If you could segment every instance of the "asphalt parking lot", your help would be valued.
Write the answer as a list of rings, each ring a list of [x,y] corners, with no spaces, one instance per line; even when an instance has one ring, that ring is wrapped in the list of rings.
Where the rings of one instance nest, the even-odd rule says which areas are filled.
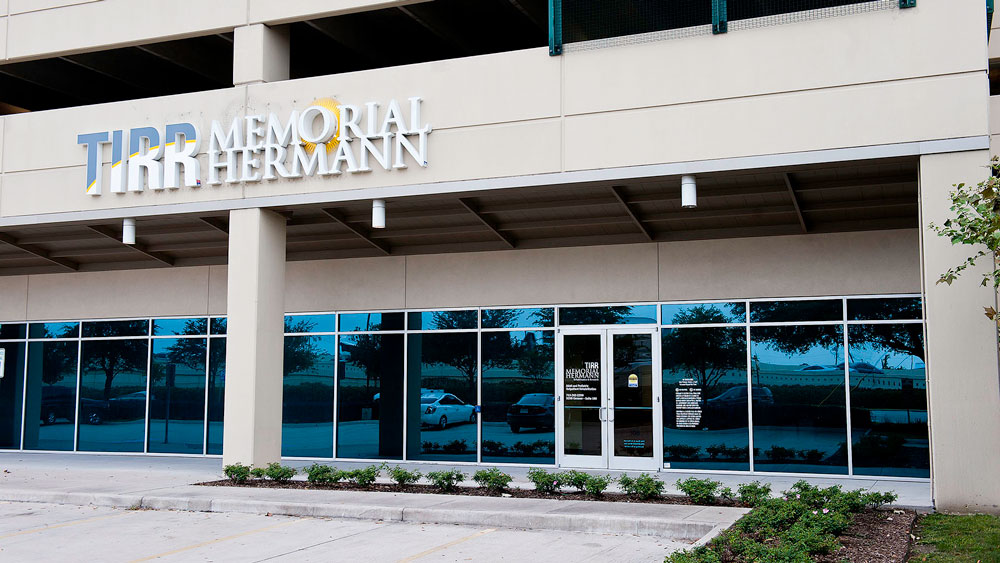
[[[271,561],[319,562],[344,561],[400,562],[419,561],[545,561],[656,562],[672,551],[686,546],[652,537],[539,530],[518,530],[438,524],[419,524],[242,514],[122,509],[34,503],[0,502],[0,561],[65,562],[107,562],[173,561],[248,562]]]

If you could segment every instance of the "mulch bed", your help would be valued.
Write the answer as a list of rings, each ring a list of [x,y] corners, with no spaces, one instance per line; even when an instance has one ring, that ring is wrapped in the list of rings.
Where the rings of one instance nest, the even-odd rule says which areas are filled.
[[[909,555],[911,543],[911,532],[917,516],[913,510],[899,510],[884,509],[870,510],[856,515],[853,523],[839,539],[843,547],[834,553],[816,559],[821,563],[838,563],[844,561],[855,563],[905,563]]]
[[[255,480],[240,484],[235,484],[227,479],[195,484],[205,486],[228,486],[260,488],[323,490],[369,491],[396,493],[415,493],[470,496],[507,496],[515,498],[535,498],[563,500],[576,500],[660,504],[689,505],[694,504],[685,496],[665,495],[658,498],[643,500],[634,496],[617,493],[607,493],[598,498],[592,497],[582,493],[564,492],[553,494],[542,493],[535,490],[512,488],[502,494],[492,493],[483,488],[459,486],[455,491],[446,492],[432,485],[418,484],[403,487],[393,484],[377,483],[369,487],[362,487],[349,482],[322,484],[314,484],[299,480],[295,480],[284,483],[262,480]],[[742,507],[741,503],[733,503],[720,500],[716,506]]]

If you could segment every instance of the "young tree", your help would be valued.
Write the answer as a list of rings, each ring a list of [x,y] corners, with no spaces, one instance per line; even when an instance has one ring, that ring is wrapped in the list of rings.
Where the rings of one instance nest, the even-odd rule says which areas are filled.
[[[1000,267],[997,260],[997,254],[1000,249],[1000,170],[1000,157],[993,157],[991,164],[991,175],[973,187],[960,182],[949,195],[952,203],[950,209],[955,215],[940,225],[930,224],[930,228],[938,234],[949,239],[954,244],[970,245],[976,248],[975,252],[963,262],[942,274],[936,284],[945,283],[949,285],[967,269],[973,266],[983,257],[990,260],[990,268],[982,274],[981,286],[985,287],[992,285],[995,290],[1000,287]],[[1000,344],[1000,316],[993,306],[984,306],[985,315],[997,324],[998,336],[998,344]]]

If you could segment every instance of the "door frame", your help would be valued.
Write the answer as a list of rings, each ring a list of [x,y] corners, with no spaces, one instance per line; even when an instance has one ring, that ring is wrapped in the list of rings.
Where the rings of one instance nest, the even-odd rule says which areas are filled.
[[[558,328],[556,339],[556,466],[561,467],[592,469],[661,471],[663,466],[662,387],[659,381],[661,370],[661,350],[659,344],[659,328],[646,326],[630,327],[590,327]],[[651,336],[652,351],[653,437],[653,456],[648,458],[613,456],[613,409],[614,403],[613,386],[611,381],[613,358],[612,354],[613,338],[615,334],[647,334]],[[602,422],[602,455],[598,456],[564,454],[565,440],[564,358],[564,335],[592,335],[601,337],[601,393],[600,418]]]

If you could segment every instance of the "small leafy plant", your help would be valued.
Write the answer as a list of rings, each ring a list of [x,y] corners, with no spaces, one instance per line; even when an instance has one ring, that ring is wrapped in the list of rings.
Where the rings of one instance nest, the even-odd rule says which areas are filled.
[[[431,482],[435,486],[443,491],[450,492],[454,490],[458,483],[465,481],[467,475],[457,469],[452,469],[447,471],[436,471],[427,473],[427,477]]]
[[[612,476],[604,475],[589,475],[584,486],[584,492],[588,495],[594,497],[601,497],[607,488],[613,480]]]
[[[737,492],[739,501],[746,506],[754,507],[758,506],[770,498],[771,488],[771,484],[764,484],[758,481],[739,485]]]
[[[330,466],[316,463],[302,469],[306,474],[309,483],[325,484],[338,482],[344,478],[344,472]]]
[[[377,465],[373,465],[360,469],[356,469],[345,472],[344,477],[359,486],[367,488],[374,484],[377,479],[380,475],[382,470],[386,467],[385,463]]]
[[[537,491],[550,494],[558,492],[563,483],[563,474],[559,473],[551,472],[538,468],[530,468],[527,473],[527,478],[534,486]]]
[[[504,473],[497,468],[491,468],[489,469],[476,471],[473,476],[473,480],[482,487],[493,493],[498,493],[506,489],[513,479],[511,475]]]
[[[411,471],[397,465],[388,470],[389,477],[400,486],[403,487],[417,483],[422,476],[421,471]]]
[[[240,463],[233,464],[224,466],[223,471],[226,477],[233,483],[244,483],[250,478],[251,468]]]
[[[661,496],[665,487],[665,483],[646,473],[642,473],[637,477],[633,478],[623,474],[618,481],[624,493],[637,496],[641,499],[646,500]]]
[[[690,498],[693,503],[701,505],[709,505],[716,504],[718,499],[717,494],[721,485],[720,482],[707,479],[699,479],[692,477],[684,480],[677,479],[676,484],[677,488]]]
[[[570,470],[562,473],[562,479],[565,484],[574,488],[581,492],[585,492],[587,483],[590,477],[590,475],[582,471],[576,470]]]
[[[253,468],[249,473],[256,478],[261,478],[280,483],[288,482],[297,472],[294,468],[282,465],[277,462],[272,462],[264,468]]]

